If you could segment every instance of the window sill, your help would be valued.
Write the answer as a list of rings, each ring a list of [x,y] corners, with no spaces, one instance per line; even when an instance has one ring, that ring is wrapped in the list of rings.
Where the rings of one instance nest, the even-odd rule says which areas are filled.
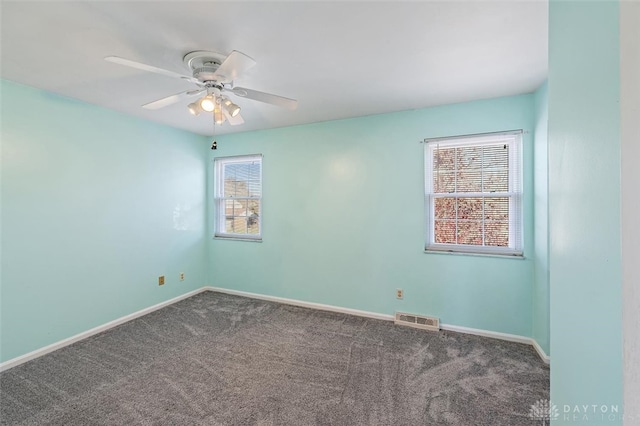
[[[523,254],[519,255],[510,254],[490,253],[463,252],[459,251],[439,250],[430,249],[425,249],[424,252],[426,254],[433,254],[446,255],[463,256],[484,257],[506,259],[522,260],[526,260],[526,258]]]
[[[240,241],[262,243],[262,238],[257,239],[255,238],[246,238],[231,236],[226,236],[214,235],[213,238],[215,240],[219,240]]]

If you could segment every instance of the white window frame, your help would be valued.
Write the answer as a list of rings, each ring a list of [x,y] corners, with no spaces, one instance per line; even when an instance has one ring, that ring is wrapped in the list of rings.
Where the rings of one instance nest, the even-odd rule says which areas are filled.
[[[443,252],[477,254],[498,255],[523,257],[524,240],[523,201],[523,185],[522,130],[503,132],[428,139],[424,139],[425,145],[425,201],[426,223],[426,235],[425,252]],[[436,194],[433,189],[433,154],[438,147],[449,147],[487,145],[501,143],[509,145],[509,177],[508,192],[464,193],[459,193]],[[509,246],[505,247],[470,245],[464,244],[435,243],[435,199],[441,197],[451,197],[453,194],[458,198],[471,197],[478,198],[509,197]]]
[[[218,157],[214,159],[214,191],[215,213],[215,228],[214,237],[225,239],[256,241],[262,241],[262,229],[263,204],[262,200],[263,186],[263,158],[262,154],[256,154],[227,157]],[[260,162],[260,196],[236,197],[223,197],[224,193],[224,180],[223,171],[225,165],[239,163],[246,163],[249,162]],[[259,200],[260,206],[260,213],[258,217],[259,234],[241,234],[224,232],[225,228],[225,200]]]

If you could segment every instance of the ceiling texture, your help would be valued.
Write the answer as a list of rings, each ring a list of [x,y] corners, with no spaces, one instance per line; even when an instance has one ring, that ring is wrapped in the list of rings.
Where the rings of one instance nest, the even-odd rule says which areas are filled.
[[[545,80],[547,72],[547,1],[438,1],[410,2],[388,1],[295,2],[195,1],[1,1],[1,24],[0,77],[199,134],[212,135],[212,115],[191,116],[184,101],[159,110],[144,110],[140,105],[195,87],[192,83],[134,69],[102,60],[110,54],[190,76],[181,58],[193,50],[210,50],[226,55],[235,49],[253,58],[257,64],[235,80],[234,84],[299,100],[298,110],[293,111],[230,95],[241,108],[245,124],[216,126],[216,134],[264,129],[441,105],[532,92]]]

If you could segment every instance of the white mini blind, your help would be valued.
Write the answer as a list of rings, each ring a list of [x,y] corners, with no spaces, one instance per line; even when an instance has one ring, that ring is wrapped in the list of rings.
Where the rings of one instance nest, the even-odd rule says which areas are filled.
[[[249,155],[247,156],[215,158],[214,165],[216,219],[215,236],[222,237],[260,240],[262,230],[262,155]]]
[[[425,140],[425,203],[427,207],[427,233],[426,250],[488,253],[512,255],[522,255],[523,240],[522,235],[522,182],[521,131],[480,135]]]

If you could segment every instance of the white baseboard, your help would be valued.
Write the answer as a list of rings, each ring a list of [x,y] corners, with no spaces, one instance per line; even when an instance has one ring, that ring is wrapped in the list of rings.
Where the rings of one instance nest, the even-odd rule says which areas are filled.
[[[546,354],[546,353],[538,343],[536,340],[532,338],[531,340],[534,348],[540,357],[546,364],[550,364],[550,356]]]
[[[340,307],[336,306],[304,301],[260,294],[222,288],[214,287],[206,287],[206,289],[211,291],[245,297],[256,299],[276,302],[284,304],[315,309],[326,311],[341,313],[364,317],[376,319],[394,321],[394,315],[381,314],[372,312]]]
[[[209,286],[207,286],[184,294],[117,319],[73,336],[4,362],[0,364],[0,372],[4,371],[69,345],[157,310],[205,291],[210,291],[269,301],[302,307],[346,314],[375,319],[390,321],[394,320],[394,315],[384,314],[298,300]],[[453,325],[441,324],[441,329],[446,330],[532,345],[545,364],[550,364],[550,358],[533,338]]]
[[[504,333],[485,330],[453,325],[441,324],[441,329],[455,332],[474,335],[519,343],[528,344],[532,344],[531,338],[523,336]]]
[[[364,317],[383,320],[394,321],[395,316],[391,315],[353,309],[297,300],[242,291],[216,287],[204,287],[208,290],[228,294],[281,303],[291,305],[327,311],[354,315]],[[550,359],[534,339],[529,337],[478,329],[440,323],[441,329],[456,332],[475,335],[502,340],[532,345],[542,360],[542,361],[549,365]]]
[[[208,287],[203,287],[141,310],[106,323],[68,338],[59,341],[28,353],[6,361],[0,364],[0,372],[4,371],[69,345],[127,322],[150,313],[177,302],[208,290]]]
[[[452,325],[441,324],[441,329],[462,333],[475,335],[503,340],[531,345],[536,351],[542,361],[546,364],[550,364],[550,358],[539,345],[535,339],[528,337],[479,329],[465,327]]]

